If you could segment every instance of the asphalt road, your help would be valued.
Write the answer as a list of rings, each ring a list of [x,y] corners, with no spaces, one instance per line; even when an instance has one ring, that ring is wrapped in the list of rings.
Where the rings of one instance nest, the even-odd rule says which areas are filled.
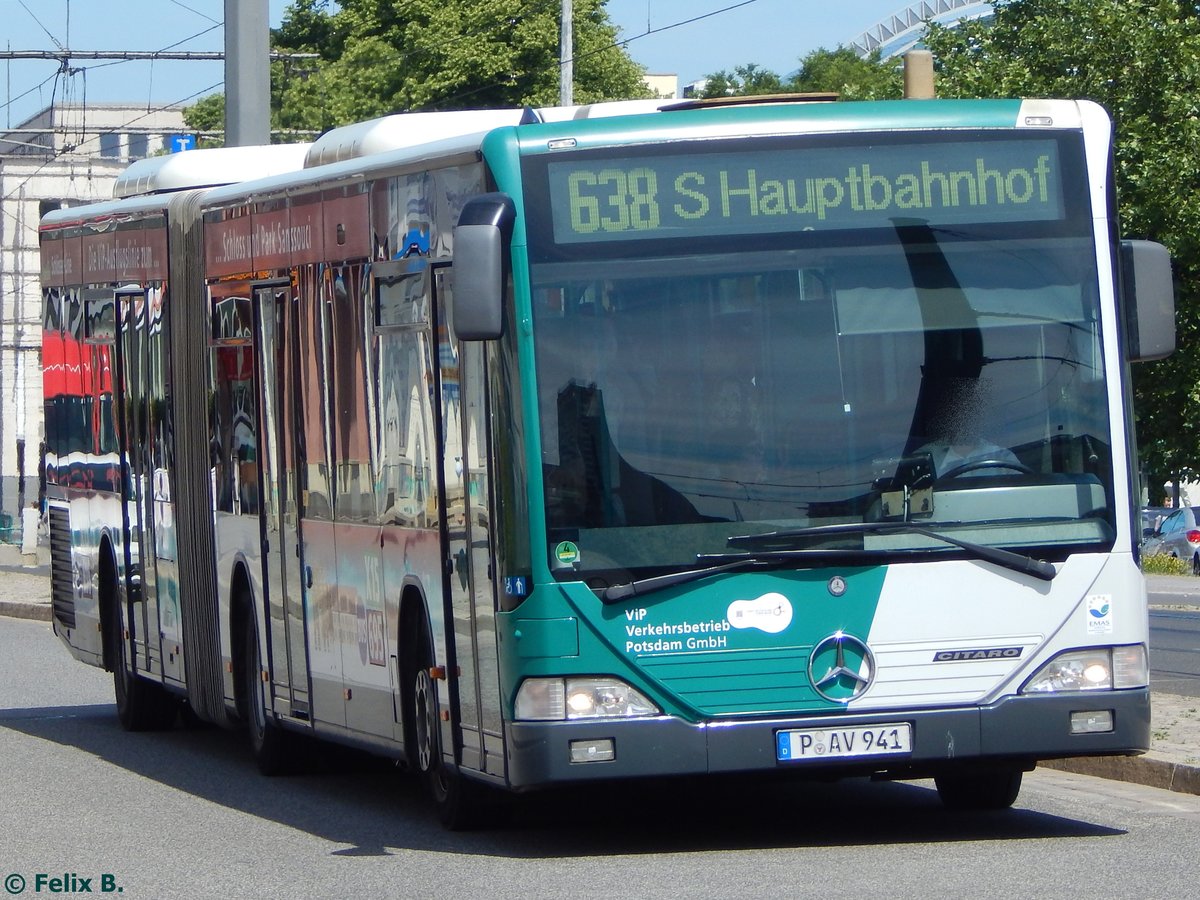
[[[942,809],[929,783],[874,784],[860,779],[832,784],[684,781],[531,796],[505,830],[468,834],[445,833],[415,781],[362,756],[333,756],[299,776],[270,779],[258,775],[239,735],[208,727],[129,735],[116,724],[107,675],[72,660],[42,623],[0,618],[0,875],[12,896],[34,896],[37,878],[87,877],[98,894],[106,874],[123,898],[261,898],[430,897],[546,898],[821,897],[1009,898],[1037,893],[1095,898],[1194,896],[1200,877],[1200,798],[1045,769],[1029,774],[1015,810],[988,814],[951,814]]]
[[[1150,604],[1150,647],[1151,683],[1154,689],[1167,693],[1200,698],[1200,578],[1182,577],[1148,576],[1147,583]]]

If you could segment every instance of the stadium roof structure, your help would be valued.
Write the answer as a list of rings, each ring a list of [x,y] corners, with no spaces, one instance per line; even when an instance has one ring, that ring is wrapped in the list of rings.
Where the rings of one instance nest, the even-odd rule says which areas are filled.
[[[992,3],[987,0],[921,0],[881,21],[848,45],[861,57],[866,57],[878,49],[881,59],[897,57],[921,43],[928,22],[934,22],[948,26],[961,21],[987,17],[993,14]]]

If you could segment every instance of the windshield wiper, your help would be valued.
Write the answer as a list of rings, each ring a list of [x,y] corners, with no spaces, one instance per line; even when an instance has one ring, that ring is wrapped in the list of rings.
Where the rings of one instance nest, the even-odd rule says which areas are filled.
[[[754,568],[775,568],[815,559],[842,559],[860,564],[866,560],[879,560],[900,551],[847,548],[796,548],[795,542],[808,538],[825,536],[900,533],[922,535],[963,549],[976,558],[1049,582],[1058,573],[1052,564],[1004,549],[990,547],[952,537],[910,522],[886,522],[882,523],[848,523],[729,537],[727,544],[732,547],[744,547],[758,551],[745,554],[704,554],[696,556],[698,562],[722,560],[719,564],[680,571],[609,586],[598,594],[604,604],[618,604],[631,598],[725,573]],[[905,553],[920,552],[906,549]]]
[[[724,573],[752,568],[776,568],[794,563],[798,560],[810,561],[813,557],[828,558],[852,557],[860,561],[864,555],[862,550],[788,549],[765,553],[697,555],[697,562],[721,560],[720,564],[694,569],[688,569],[610,586],[599,593],[600,599],[607,604],[613,604],[670,587],[688,583]]]
[[[877,523],[845,523],[729,537],[727,544],[732,547],[779,549],[795,547],[796,542],[807,538],[836,536],[844,534],[855,535],[878,534],[916,534],[949,544],[964,550],[977,558],[1011,570],[1047,581],[1053,580],[1058,571],[1050,563],[1011,551],[979,544],[954,537],[911,522],[881,522]]]

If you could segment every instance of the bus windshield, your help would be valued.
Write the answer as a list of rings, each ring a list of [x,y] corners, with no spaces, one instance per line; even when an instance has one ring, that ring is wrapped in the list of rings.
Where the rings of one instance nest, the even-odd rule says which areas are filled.
[[[1094,242],[1082,214],[1072,221],[1068,207],[1052,230],[1022,222],[946,223],[896,217],[885,227],[801,230],[782,237],[739,233],[668,243],[633,240],[566,241],[568,253],[533,250],[533,304],[548,549],[564,575],[662,571],[697,565],[697,555],[729,553],[731,537],[805,529],[797,548],[849,546],[882,553],[932,549],[940,545],[917,529],[811,529],[848,523],[909,521],[983,545],[1017,548],[1051,560],[1081,549],[1107,550],[1113,539],[1111,459]]]

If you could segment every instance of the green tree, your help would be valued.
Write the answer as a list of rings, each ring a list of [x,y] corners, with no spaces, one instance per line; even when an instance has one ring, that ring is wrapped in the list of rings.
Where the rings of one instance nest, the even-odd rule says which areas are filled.
[[[734,72],[719,71],[706,77],[706,83],[701,97],[708,99],[729,96],[743,96],[777,94],[782,93],[786,90],[784,83],[778,74],[770,70],[764,69],[753,63],[735,67]]]
[[[736,67],[733,72],[719,71],[707,76],[703,97],[746,96],[792,92],[797,93],[831,92],[846,100],[898,99],[902,93],[902,77],[900,69],[894,61],[881,61],[877,51],[867,58],[860,58],[852,49],[841,47],[834,50],[817,49],[800,60],[800,68],[787,81],[771,70],[764,69],[753,63]]]
[[[903,91],[901,70],[895,61],[882,61],[877,50],[866,58],[861,58],[850,48],[840,47],[834,50],[818,49],[801,59],[801,67],[789,84],[789,89],[798,92],[836,92],[842,100],[866,100],[899,99]]]
[[[938,64],[938,95],[948,97],[1038,96],[1092,99],[1108,109],[1115,123],[1116,183],[1123,236],[1159,240],[1170,249],[1175,263],[1177,350],[1170,359],[1133,366],[1135,401],[1142,464],[1153,485],[1200,472],[1200,240],[1200,43],[1200,18],[1193,3],[1182,0],[1000,0],[992,20],[965,23],[952,29],[932,27],[926,41]]]
[[[202,98],[190,107],[184,110],[183,119],[188,128],[194,131],[207,132],[218,132],[224,130],[224,111],[225,107],[223,94],[213,94]],[[201,147],[218,145],[222,142],[206,138],[202,138],[198,143]]]
[[[272,127],[316,131],[399,111],[554,105],[559,98],[559,3],[522,0],[409,0],[403,4],[387,0],[343,0],[335,7],[327,0],[295,0],[272,35],[273,46],[280,51],[318,53],[319,58],[272,63]],[[642,70],[621,47],[606,9],[607,0],[574,0],[574,95],[577,103],[648,97]],[[189,125],[211,124],[219,108],[216,100],[207,97],[189,111]]]

